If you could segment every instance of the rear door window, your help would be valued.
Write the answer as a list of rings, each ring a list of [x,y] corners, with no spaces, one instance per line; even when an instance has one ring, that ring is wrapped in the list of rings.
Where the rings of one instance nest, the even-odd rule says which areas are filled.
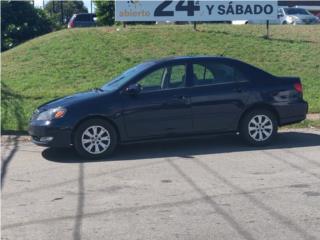
[[[244,82],[248,81],[244,74],[234,67],[230,65],[224,63],[212,62],[209,62],[205,63],[197,63],[193,64],[193,82],[195,86],[213,85],[218,84],[224,84],[236,82]]]

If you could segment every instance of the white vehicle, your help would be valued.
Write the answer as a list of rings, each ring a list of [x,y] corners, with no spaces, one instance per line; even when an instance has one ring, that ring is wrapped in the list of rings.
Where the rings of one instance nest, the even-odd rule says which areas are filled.
[[[294,7],[290,8],[280,8],[278,13],[278,17],[280,22],[280,24],[290,24],[294,25],[301,24],[315,24],[319,23],[319,18],[315,16],[307,10],[302,8]]]
[[[302,8],[296,7],[288,7],[286,8],[279,8],[278,11],[278,18],[274,20],[270,20],[269,23],[272,24],[284,24],[282,25],[289,24],[295,25],[302,24],[315,24],[320,23],[320,22],[319,18],[311,13],[307,10]],[[232,24],[265,24],[267,20],[252,20],[250,21],[244,20],[240,21],[233,21]]]

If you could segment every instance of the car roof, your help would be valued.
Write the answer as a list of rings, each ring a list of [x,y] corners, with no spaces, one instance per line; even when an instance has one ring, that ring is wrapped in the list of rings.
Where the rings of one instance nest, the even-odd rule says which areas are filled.
[[[177,56],[167,57],[159,59],[146,61],[146,63],[151,63],[158,64],[170,62],[179,61],[186,61],[191,60],[195,61],[200,60],[224,60],[239,61],[234,59],[222,56],[206,56],[208,55],[203,56],[199,55],[201,56]]]
[[[243,64],[241,65],[246,66],[250,66],[250,67],[259,71],[265,74],[271,75],[271,74],[259,68],[247,63],[240,60],[228,57],[222,56],[210,56],[207,55],[203,56],[176,56],[163,58],[155,60],[150,60],[143,63],[141,64],[147,64],[152,66],[164,64],[169,63],[174,63],[177,61],[189,61],[187,60],[196,61],[194,62],[204,60],[213,61],[222,60],[225,64],[226,62],[233,63]]]
[[[94,15],[94,16],[97,14],[93,13],[75,13],[77,14],[73,14],[77,16],[82,15]]]

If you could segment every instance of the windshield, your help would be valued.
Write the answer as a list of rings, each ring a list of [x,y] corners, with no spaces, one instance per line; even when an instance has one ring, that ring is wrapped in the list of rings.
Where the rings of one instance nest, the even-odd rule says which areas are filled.
[[[104,90],[113,90],[117,89],[122,86],[126,83],[131,79],[142,71],[146,69],[153,64],[150,62],[146,62],[148,63],[143,63],[129,69],[118,76],[103,86],[102,87],[101,89]]]
[[[285,8],[284,10],[287,15],[299,15],[297,14],[304,15],[309,15],[309,12],[307,10],[300,8]]]

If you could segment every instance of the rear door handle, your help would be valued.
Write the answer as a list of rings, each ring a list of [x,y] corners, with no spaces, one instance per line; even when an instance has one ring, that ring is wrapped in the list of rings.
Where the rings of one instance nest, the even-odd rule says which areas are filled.
[[[235,87],[234,89],[233,87],[233,91],[240,93],[241,93],[245,91],[243,88],[239,87]]]
[[[183,96],[174,96],[174,98],[181,100],[185,100],[183,101],[187,100],[187,97],[182,95]]]

